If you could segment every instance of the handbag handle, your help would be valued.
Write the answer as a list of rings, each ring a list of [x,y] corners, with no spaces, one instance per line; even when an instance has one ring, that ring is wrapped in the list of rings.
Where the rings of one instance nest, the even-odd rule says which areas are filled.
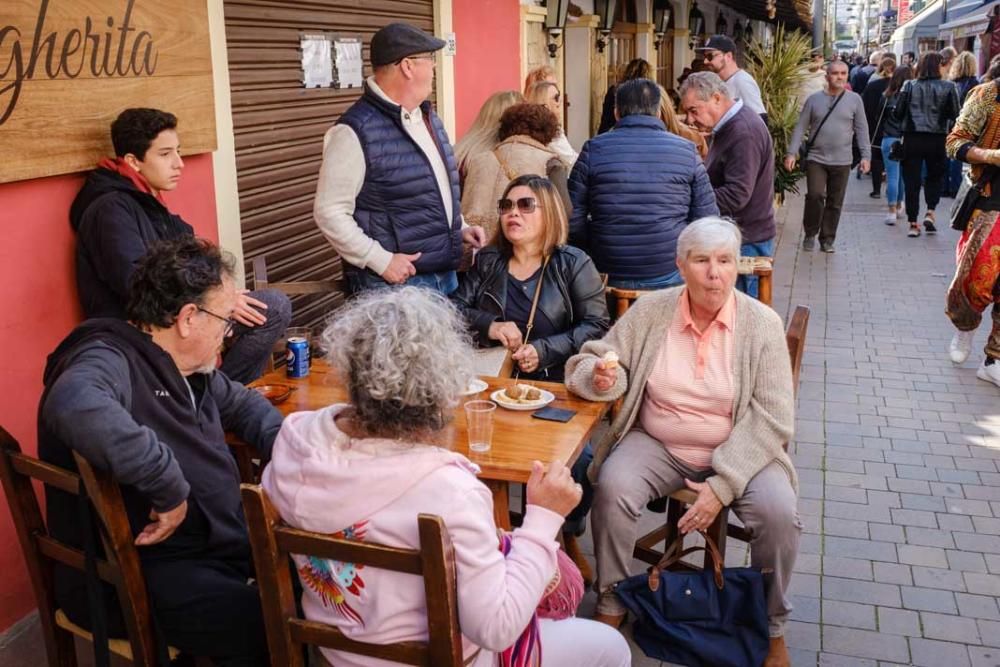
[[[681,551],[684,536],[680,536],[666,549],[662,558],[649,572],[648,584],[651,591],[657,591],[661,577],[660,572],[668,568],[688,555],[697,551],[707,551],[711,556],[713,563],[714,577],[716,586],[721,591],[724,587],[724,580],[722,572],[722,564],[723,560],[717,546],[712,538],[704,531],[698,531],[705,540],[705,547],[698,546],[690,547]]]

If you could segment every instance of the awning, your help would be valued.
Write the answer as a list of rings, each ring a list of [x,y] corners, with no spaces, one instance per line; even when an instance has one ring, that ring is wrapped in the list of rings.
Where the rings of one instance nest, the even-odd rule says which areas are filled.
[[[767,17],[766,0],[718,0],[722,3],[745,15],[750,19],[763,21],[771,23],[782,23],[799,28],[808,32],[812,33],[812,5],[811,0],[775,0],[776,16],[772,19]]]
[[[948,41],[982,34],[988,29],[990,17],[996,7],[1000,6],[1000,0],[997,0],[954,20],[949,21],[939,27],[941,39]]]
[[[894,31],[890,41],[897,42],[925,37],[937,37],[941,19],[943,14],[941,0],[936,0],[933,4],[926,7],[904,24]]]

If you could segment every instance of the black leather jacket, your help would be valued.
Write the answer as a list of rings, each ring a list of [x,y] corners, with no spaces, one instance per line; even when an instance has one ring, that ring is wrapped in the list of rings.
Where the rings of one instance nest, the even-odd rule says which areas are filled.
[[[532,377],[562,382],[564,364],[587,341],[600,338],[609,329],[610,321],[602,280],[589,256],[571,245],[555,248],[545,272],[538,307],[561,333],[530,341],[539,354],[539,370]],[[496,247],[489,246],[478,253],[473,269],[463,275],[458,289],[450,296],[483,346],[498,344],[487,337],[491,323],[504,320],[507,288],[508,258],[503,256]]]
[[[904,133],[912,132],[946,134],[950,131],[951,124],[958,116],[960,109],[957,87],[951,82],[938,79],[924,79],[907,81],[899,94],[894,114],[895,119],[900,122]]]

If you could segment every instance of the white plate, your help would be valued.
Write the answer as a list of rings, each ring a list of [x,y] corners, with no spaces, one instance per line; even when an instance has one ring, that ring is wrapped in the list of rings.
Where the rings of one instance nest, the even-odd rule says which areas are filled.
[[[540,388],[541,398],[530,403],[518,403],[510,402],[504,394],[504,389],[500,389],[491,393],[490,398],[503,408],[516,411],[530,411],[538,409],[547,405],[553,401],[555,397],[552,393]]]
[[[488,388],[488,384],[484,381],[477,378],[470,381],[466,389],[459,394],[462,396],[468,396],[480,393]]]

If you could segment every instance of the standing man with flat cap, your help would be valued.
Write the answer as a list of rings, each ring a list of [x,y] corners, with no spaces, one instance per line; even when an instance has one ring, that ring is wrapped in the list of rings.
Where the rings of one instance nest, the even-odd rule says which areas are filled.
[[[327,133],[314,208],[315,221],[344,261],[345,274],[351,293],[385,286],[405,284],[429,287],[448,295],[457,288],[457,271],[464,243],[479,248],[486,242],[483,228],[466,226],[461,216],[459,182],[456,160],[445,128],[427,100],[433,89],[436,54],[446,43],[409,24],[393,23],[381,28],[372,38],[370,52],[373,75],[365,80],[362,95]]]
[[[729,91],[731,100],[742,100],[744,106],[761,116],[763,120],[767,123],[767,114],[762,99],[758,84],[749,73],[740,68],[736,60],[736,46],[734,41],[726,35],[714,35],[706,42],[705,46],[695,50],[701,54],[708,69],[716,74],[722,79]]]

